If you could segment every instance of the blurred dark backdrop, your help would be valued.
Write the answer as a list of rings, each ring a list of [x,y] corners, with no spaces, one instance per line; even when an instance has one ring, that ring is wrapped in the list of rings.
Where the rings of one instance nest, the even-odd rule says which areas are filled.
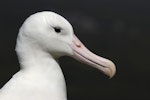
[[[68,57],[64,57],[60,59],[60,63],[64,73],[66,79],[68,92],[68,100],[112,100],[110,99],[119,100],[145,99],[150,98],[150,61],[150,27],[150,0],[81,0],[40,0],[1,0],[0,3],[0,68],[0,88],[11,78],[11,76],[19,70],[19,66],[16,54],[14,50],[19,27],[20,27],[25,19],[30,15],[36,12],[46,10],[50,10],[60,14],[66,18],[73,26],[75,32],[82,42],[92,51],[97,54],[110,59],[116,64],[117,68],[117,72],[114,78],[111,79],[111,80],[97,70],[89,67],[89,66],[80,63]]]

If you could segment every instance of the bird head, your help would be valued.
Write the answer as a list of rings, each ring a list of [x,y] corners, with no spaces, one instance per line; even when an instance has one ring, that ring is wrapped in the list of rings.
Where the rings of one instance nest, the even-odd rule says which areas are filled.
[[[25,46],[19,43],[19,42],[23,42],[25,41],[29,43],[27,44],[33,47],[37,47],[35,48],[44,52],[48,52],[52,57],[56,59],[62,56],[66,55],[74,58],[79,61],[94,67],[98,69],[111,78],[112,77],[113,77],[116,71],[116,69],[114,63],[111,61],[102,57],[96,55],[87,49],[83,44],[76,36],[70,23],[63,17],[53,12],[47,11],[43,11],[45,12],[40,12],[32,15],[28,18],[26,20],[23,24],[21,28],[18,36],[16,50],[19,51],[17,47]],[[19,44],[21,45],[19,46],[18,46]]]

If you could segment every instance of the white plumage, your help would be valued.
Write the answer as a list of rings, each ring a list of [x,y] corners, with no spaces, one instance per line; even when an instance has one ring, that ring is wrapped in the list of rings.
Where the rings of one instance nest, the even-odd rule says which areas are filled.
[[[15,74],[10,80],[10,81],[6,83],[0,91],[0,100],[67,100],[66,91],[66,87],[64,77],[60,67],[58,63],[57,64],[57,59],[61,56],[68,55],[66,56],[71,56],[76,59],[80,61],[88,64],[100,70],[105,74],[111,77],[115,74],[115,65],[109,60],[103,58],[91,53],[78,39],[74,34],[73,29],[71,25],[66,19],[59,15],[53,12],[47,11],[43,11],[45,12],[40,12],[32,15],[26,20],[20,29],[17,40],[16,49],[17,54],[19,58],[20,67],[20,71]]]

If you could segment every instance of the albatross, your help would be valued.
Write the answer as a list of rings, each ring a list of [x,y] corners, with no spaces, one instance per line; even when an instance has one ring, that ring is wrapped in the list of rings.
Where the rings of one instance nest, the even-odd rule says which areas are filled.
[[[113,77],[116,71],[116,70],[115,66],[113,62],[97,55],[88,50],[76,36],[74,33],[72,26],[65,18],[53,12],[49,11],[43,11],[34,14],[28,17],[20,28],[16,43],[16,48],[15,48],[19,61],[20,66],[20,70],[1,88],[0,93],[0,100],[67,100],[65,80],[61,69],[58,63],[58,58],[62,56],[69,56],[74,58],[79,61],[89,65],[95,68],[96,68],[111,78]]]

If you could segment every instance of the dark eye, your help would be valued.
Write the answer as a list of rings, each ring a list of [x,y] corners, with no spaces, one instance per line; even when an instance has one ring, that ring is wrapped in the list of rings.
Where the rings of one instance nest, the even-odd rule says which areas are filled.
[[[60,33],[61,32],[61,28],[57,27],[54,27],[54,29],[56,33]]]

